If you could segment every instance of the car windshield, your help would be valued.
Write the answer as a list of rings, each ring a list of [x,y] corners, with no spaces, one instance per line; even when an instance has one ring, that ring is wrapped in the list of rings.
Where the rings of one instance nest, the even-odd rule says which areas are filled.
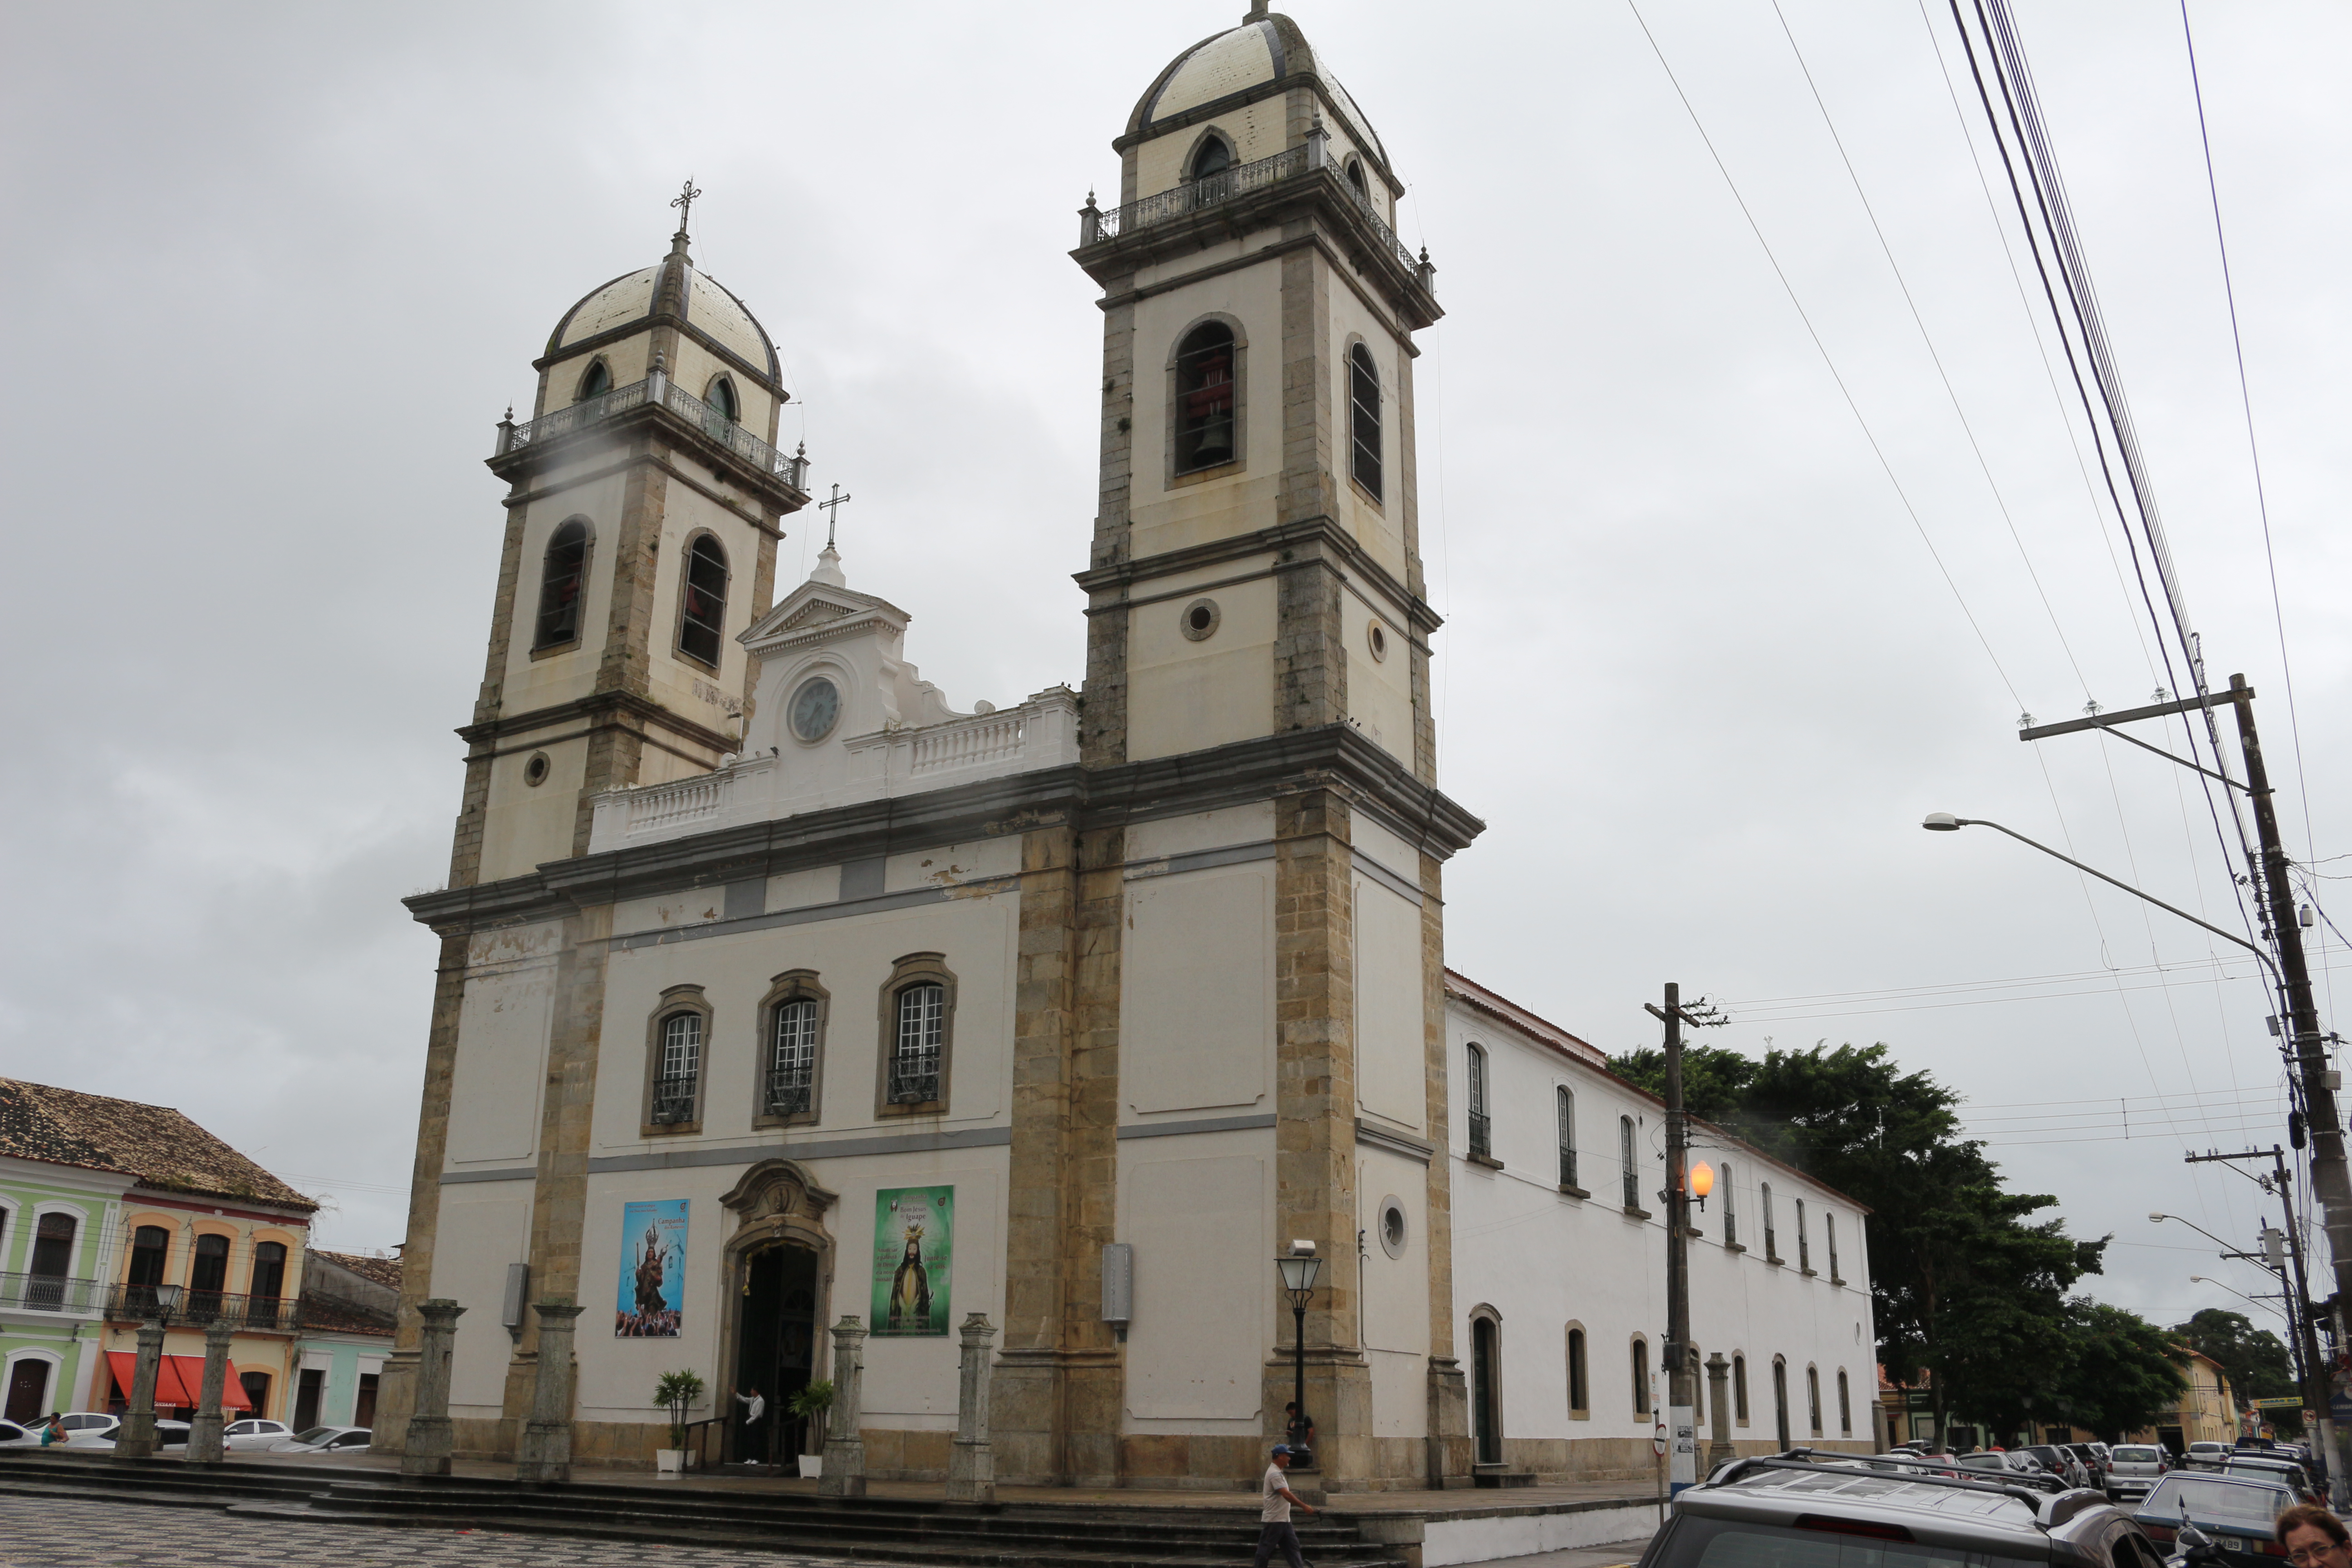
[[[311,1443],[321,1442],[333,1436],[338,1429],[331,1427],[320,1426],[309,1429],[297,1435],[293,1440],[304,1443]]]
[[[1677,1518],[1643,1559],[1643,1568],[2027,1568],[2035,1559],[1987,1553],[1926,1542],[1879,1541],[1862,1536],[1684,1515]]]
[[[2161,1449],[2149,1446],[2123,1446],[2113,1448],[2111,1457],[2116,1462],[2144,1463],[2158,1462],[2161,1455]]]
[[[2294,1501],[2284,1488],[2219,1480],[2175,1473],[2160,1483],[2139,1510],[2142,1517],[2168,1521],[2207,1519],[2253,1521],[2266,1534],[2273,1519]]]

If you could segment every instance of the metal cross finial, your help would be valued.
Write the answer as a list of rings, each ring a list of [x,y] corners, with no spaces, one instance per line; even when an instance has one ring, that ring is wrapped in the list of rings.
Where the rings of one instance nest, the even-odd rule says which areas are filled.
[[[843,493],[840,484],[836,483],[832,486],[832,496],[830,500],[817,503],[819,507],[828,511],[828,527],[827,548],[832,549],[835,545],[835,526],[837,521],[837,508],[852,500],[850,495]]]
[[[681,195],[667,204],[680,210],[679,232],[687,231],[692,202],[703,194],[693,183],[690,175],[682,185]]]

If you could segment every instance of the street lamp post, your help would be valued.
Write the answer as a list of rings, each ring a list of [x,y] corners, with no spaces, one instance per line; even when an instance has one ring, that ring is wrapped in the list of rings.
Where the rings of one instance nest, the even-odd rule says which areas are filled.
[[[1286,1433],[1286,1441],[1295,1447],[1306,1447],[1305,1436],[1310,1426],[1306,1409],[1304,1392],[1304,1337],[1306,1310],[1319,1275],[1321,1262],[1312,1240],[1293,1239],[1287,1253],[1276,1259],[1283,1288],[1291,1303],[1294,1316],[1294,1389],[1293,1414]]]

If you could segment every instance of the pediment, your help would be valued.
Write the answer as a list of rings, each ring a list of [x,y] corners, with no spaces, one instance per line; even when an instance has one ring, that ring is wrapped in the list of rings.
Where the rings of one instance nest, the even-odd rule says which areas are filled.
[[[890,635],[902,634],[910,619],[907,613],[885,600],[837,585],[811,581],[803,584],[740,635],[739,640],[754,652],[782,645],[828,640],[835,636],[853,636],[877,631]]]

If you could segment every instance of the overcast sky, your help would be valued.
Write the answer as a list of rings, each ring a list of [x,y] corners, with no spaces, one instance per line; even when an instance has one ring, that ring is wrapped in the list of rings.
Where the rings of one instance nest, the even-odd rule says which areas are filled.
[[[914,613],[908,649],[960,708],[1080,680],[1101,319],[1068,250],[1086,192],[1118,188],[1110,140],[1163,63],[1242,11],[1244,4],[10,5],[0,97],[5,136],[5,532],[0,1073],[176,1106],[327,1203],[325,1245],[400,1241],[436,945],[396,900],[443,881],[504,515],[482,458],[556,319],[579,295],[663,252],[678,182],[695,176],[697,258],[751,305],[784,353],[817,485],[849,485],[842,542],[849,579]],[[2091,490],[1937,50],[1955,41],[1940,5],[1781,2],[1967,421],[1957,414],[1769,1],[1649,0],[1643,14],[1898,479],[1899,496],[1626,5],[1300,0],[1293,13],[1377,127],[1411,193],[1399,229],[1432,252],[1447,319],[1420,339],[1421,519],[1435,607],[1442,783],[1490,827],[1447,871],[1449,962],[1612,1051],[1654,1040],[1642,1006],[1666,979],[1733,1004],[1724,1044],[1879,1041],[1960,1090],[2017,1184],[2057,1195],[2074,1230],[2118,1237],[2095,1293],[2169,1322],[2263,1279],[2149,1209],[2250,1240],[2262,1194],[2179,1153],[2284,1135],[2264,997],[2197,931],[1990,833],[1922,834],[1926,810],[1995,817],[2231,926],[2229,876],[2193,775],[2095,736],[2020,745],[2015,720],[2143,702],[2160,679]],[[2336,780],[2347,762],[2346,317],[2352,12],[2319,4],[2194,9],[2295,698],[2293,724],[2177,6],[2019,0],[2018,14],[2212,675],[2253,680],[2296,856],[2352,855]],[[779,582],[809,563],[795,527]]]

